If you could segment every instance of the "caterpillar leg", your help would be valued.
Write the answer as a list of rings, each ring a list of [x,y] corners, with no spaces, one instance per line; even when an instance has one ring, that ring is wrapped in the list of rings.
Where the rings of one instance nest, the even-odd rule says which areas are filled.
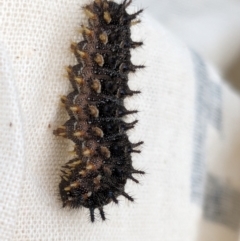
[[[105,214],[102,207],[100,207],[99,210],[101,217],[103,221],[106,220]]]
[[[91,222],[94,222],[95,218],[94,213],[94,208],[89,208],[90,212],[90,216]]]

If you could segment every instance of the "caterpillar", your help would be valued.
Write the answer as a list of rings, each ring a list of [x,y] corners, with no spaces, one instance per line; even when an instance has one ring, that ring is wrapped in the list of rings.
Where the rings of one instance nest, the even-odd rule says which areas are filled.
[[[126,132],[133,128],[138,120],[129,123],[124,121],[125,116],[137,113],[137,110],[127,110],[123,103],[125,99],[141,92],[131,90],[128,85],[128,74],[144,67],[143,65],[134,65],[131,61],[131,49],[142,46],[144,42],[136,42],[131,39],[130,27],[140,22],[136,17],[143,11],[142,9],[133,14],[128,14],[125,9],[131,4],[132,0],[125,0],[119,4],[113,1],[101,0],[96,0],[82,8],[88,19],[88,26],[81,25],[82,41],[71,44],[71,49],[77,60],[78,64],[67,67],[67,75],[74,90],[66,96],[62,96],[61,101],[69,115],[69,120],[63,125],[52,131],[54,135],[67,138],[75,143],[74,152],[76,156],[62,167],[62,173],[59,188],[63,207],[68,206],[72,208],[84,207],[90,209],[90,218],[93,223],[95,219],[94,209],[98,209],[102,220],[106,219],[103,207],[111,202],[118,203],[117,197],[121,195],[131,201],[135,200],[124,191],[128,178],[138,183],[133,174],[144,174],[144,171],[134,169],[132,162],[132,153],[141,153],[137,148],[144,142],[131,143]]]

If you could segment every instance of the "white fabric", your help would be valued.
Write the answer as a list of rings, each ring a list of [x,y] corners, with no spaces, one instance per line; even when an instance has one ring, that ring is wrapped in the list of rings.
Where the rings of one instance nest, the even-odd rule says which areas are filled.
[[[147,0],[149,1],[141,0],[134,1],[135,6],[141,6],[146,8],[146,12],[154,17],[158,21],[168,28],[189,45],[203,55],[205,58],[210,60],[218,69],[220,71],[225,74],[240,54],[240,0],[200,0],[196,1],[188,0]]]
[[[22,184],[22,180],[24,161],[24,150],[23,127],[22,129],[23,122],[22,115],[19,108],[19,96],[16,90],[16,80],[13,76],[13,63],[9,61],[9,57],[6,51],[6,47],[0,39],[0,44],[0,128],[0,167],[1,173],[0,184],[1,188],[0,201],[0,240],[9,240],[15,227],[18,214],[18,206],[20,202],[20,196],[21,194],[20,189]]]
[[[235,203],[240,192],[239,167],[240,154],[239,143],[240,99],[223,82],[216,72],[193,51],[162,27],[145,15],[143,24],[133,27],[133,40],[144,39],[144,48],[133,51],[133,63],[140,64],[144,63],[147,68],[131,75],[130,82],[132,89],[140,89],[142,94],[130,99],[127,105],[136,107],[141,112],[136,116],[140,122],[130,134],[132,140],[141,140],[145,142],[141,155],[133,156],[134,166],[144,169],[148,173],[140,179],[142,185],[137,185],[129,181],[126,190],[136,198],[136,202],[132,204],[122,198],[119,205],[109,204],[105,209],[108,220],[104,223],[99,219],[95,224],[90,223],[88,210],[84,209],[74,210],[62,209],[58,194],[60,166],[71,158],[67,150],[71,149],[71,142],[53,136],[52,131],[67,119],[66,112],[59,106],[59,96],[68,93],[70,85],[64,77],[64,66],[74,63],[74,58],[68,50],[71,40],[79,38],[76,29],[84,21],[80,7],[88,1],[73,0],[52,2],[45,0],[22,2],[7,0],[1,4],[0,61],[0,110],[1,116],[0,165],[1,169],[0,218],[0,240],[7,241],[67,240],[71,241],[80,240],[122,240],[137,241],[141,240],[188,241],[237,240],[238,233],[237,224],[239,215]],[[216,205],[216,210],[223,213],[220,217],[205,211],[215,209],[215,204],[211,202],[212,191],[208,192],[208,186],[220,193],[217,200],[224,205]],[[232,209],[237,214],[233,223],[226,218]],[[195,177],[199,177],[199,183],[194,183]]]

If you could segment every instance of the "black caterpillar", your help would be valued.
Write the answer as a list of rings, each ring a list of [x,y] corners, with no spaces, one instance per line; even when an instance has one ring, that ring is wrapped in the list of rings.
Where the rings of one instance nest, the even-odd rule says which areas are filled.
[[[94,222],[94,209],[99,209],[102,220],[106,220],[103,207],[112,201],[118,203],[117,197],[121,195],[131,201],[135,200],[123,190],[128,178],[138,183],[132,174],[144,174],[144,172],[133,168],[132,163],[131,153],[141,151],[134,149],[144,142],[139,142],[134,144],[130,142],[126,133],[129,129],[133,129],[138,120],[129,123],[123,122],[123,117],[137,112],[136,110],[127,110],[124,106],[124,98],[140,93],[140,91],[131,91],[128,85],[128,72],[134,72],[139,68],[145,68],[141,65],[137,66],[131,63],[131,56],[130,49],[141,46],[143,42],[135,42],[131,40],[130,26],[141,21],[135,19],[143,10],[128,15],[126,8],[132,3],[126,0],[119,4],[112,1],[102,0],[96,0],[83,8],[88,18],[89,27],[82,26],[83,41],[71,45],[72,50],[78,61],[77,65],[67,67],[68,76],[74,90],[66,96],[60,98],[71,118],[65,124],[54,131],[55,135],[71,139],[75,144],[74,150],[76,157],[63,166],[61,180],[59,187],[63,206],[69,206],[73,208],[85,207],[90,210],[91,221]]]

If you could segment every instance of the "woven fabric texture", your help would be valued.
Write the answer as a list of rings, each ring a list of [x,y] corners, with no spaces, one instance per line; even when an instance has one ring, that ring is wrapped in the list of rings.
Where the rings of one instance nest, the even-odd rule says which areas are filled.
[[[1,174],[0,185],[2,189],[0,196],[0,241],[39,241],[120,240],[138,241],[143,240],[186,241],[197,240],[200,231],[199,224],[203,210],[191,201],[191,184],[194,128],[196,117],[196,75],[192,55],[187,46],[179,41],[164,28],[152,22],[147,16],[143,18],[143,24],[132,27],[134,40],[144,40],[143,48],[132,51],[134,64],[145,64],[147,68],[131,75],[129,84],[132,88],[141,90],[142,94],[128,100],[128,106],[136,108],[140,111],[135,117],[139,118],[139,123],[134,130],[129,133],[132,141],[144,140],[142,153],[133,157],[134,165],[146,171],[147,175],[140,178],[141,186],[128,181],[127,191],[137,199],[133,205],[121,197],[119,205],[109,204],[105,209],[108,220],[104,223],[97,216],[98,222],[90,224],[89,211],[85,209],[74,210],[62,209],[57,187],[60,180],[60,166],[71,158],[68,152],[73,147],[69,141],[53,136],[52,131],[67,119],[66,111],[59,104],[59,96],[68,93],[70,85],[64,74],[64,67],[75,62],[74,58],[69,50],[70,42],[79,39],[78,28],[86,20],[80,7],[88,2],[84,0],[52,1],[43,0],[27,1],[8,0],[1,3],[0,8],[0,111],[1,115],[0,122],[0,160]],[[237,111],[240,104],[239,100],[223,83],[213,70],[209,76],[221,85],[224,93],[229,93],[224,101],[234,103],[230,112],[235,114],[235,119],[225,111],[229,104],[225,104],[222,109],[223,115],[228,115],[228,125],[240,119],[240,115]],[[212,142],[211,132],[208,137],[208,144]],[[225,136],[228,136],[228,129],[224,127]],[[212,135],[219,139],[217,134]],[[232,124],[233,129],[237,126]]]

